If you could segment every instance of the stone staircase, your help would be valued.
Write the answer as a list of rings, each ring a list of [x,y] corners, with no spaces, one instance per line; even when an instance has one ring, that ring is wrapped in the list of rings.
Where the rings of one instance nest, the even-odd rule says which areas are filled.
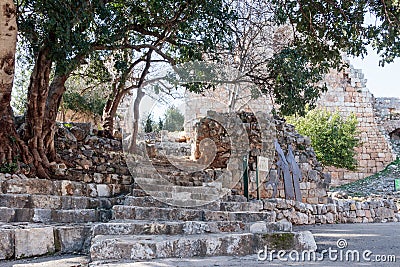
[[[142,190],[135,186],[130,196],[126,196],[124,202],[112,207],[112,220],[106,223],[99,224],[93,227],[92,232],[93,237],[89,253],[92,261],[93,266],[106,262],[149,260],[159,258],[172,258],[218,256],[239,256],[255,254],[266,246],[273,249],[294,249],[301,250],[316,249],[314,240],[310,232],[293,233],[291,223],[284,221],[276,222],[276,212],[263,211],[263,202],[255,200],[248,202],[245,197],[237,195],[226,195],[217,201],[207,203],[201,206],[202,200],[190,198],[184,200],[197,201],[198,205],[187,207],[172,206],[164,202],[162,197],[156,199],[148,195],[154,193]],[[159,193],[171,198],[170,192],[171,188],[167,186],[162,191],[162,186],[158,186]],[[203,187],[197,187],[198,192]]]
[[[111,219],[111,208],[118,200],[114,197],[109,197],[101,196],[101,192],[93,190],[96,185],[79,182],[73,182],[66,180],[50,180],[24,177],[23,175],[12,175],[1,180],[0,209],[0,222],[6,223],[19,222],[42,223],[75,223],[104,222]],[[107,185],[97,185],[100,188]]]
[[[17,259],[51,254],[56,252],[63,253],[87,253],[90,244],[92,227],[98,223],[110,221],[112,214],[111,208],[121,200],[115,195],[105,194],[100,190],[110,187],[108,184],[97,184],[65,180],[52,180],[33,178],[28,178],[21,174],[19,175],[0,174],[0,260],[9,259]]]
[[[95,226],[92,230],[93,237],[89,253],[94,266],[99,263],[110,262],[148,260],[159,258],[172,258],[218,256],[238,256],[255,254],[266,246],[275,249],[295,249],[300,250],[309,249],[316,250],[316,245],[310,232],[292,233],[292,224],[284,220],[276,222],[276,211],[265,211],[263,201],[256,200],[248,201],[244,196],[231,194],[231,189],[223,187],[223,182],[211,173],[210,177],[204,177],[199,186],[180,186],[176,183],[176,179],[170,179],[171,169],[177,172],[184,185],[191,183],[191,176],[178,171],[162,162],[153,165],[141,164],[136,165],[131,195],[125,196],[124,201],[112,207],[112,220]],[[174,161],[178,165],[184,166],[186,170],[194,170],[198,167],[187,161]]]
[[[111,195],[104,197],[100,190],[92,190],[103,186],[74,181],[35,179],[15,175],[1,178],[0,211],[0,259],[17,259],[59,253],[78,253],[89,254],[93,265],[106,262],[132,261],[171,257],[236,256],[254,254],[266,246],[277,249],[316,249],[311,234],[306,232],[296,233],[291,232],[291,223],[284,221],[276,222],[276,212],[263,210],[264,202],[255,200],[251,201],[240,195],[231,195],[217,182],[206,183],[202,186],[183,187],[167,183],[163,184],[159,177],[139,178],[132,184],[131,193],[124,196]],[[211,196],[219,200],[209,201]]]

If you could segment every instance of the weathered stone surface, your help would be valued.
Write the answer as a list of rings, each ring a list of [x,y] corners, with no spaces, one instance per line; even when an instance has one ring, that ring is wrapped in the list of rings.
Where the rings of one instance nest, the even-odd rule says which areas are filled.
[[[56,242],[55,247],[56,245],[57,251],[64,253],[70,253],[85,252],[89,248],[90,242],[90,227],[80,226],[62,226],[55,229]]]
[[[163,222],[137,221],[129,221],[125,222],[112,222],[104,224],[99,224],[93,227],[93,235],[156,235],[154,234],[163,235],[172,235],[183,234],[188,235],[212,233],[231,232],[241,232],[245,230],[245,224],[241,222],[209,222],[193,221],[171,222],[167,221]]]
[[[91,260],[109,260],[120,259],[147,260],[155,258],[207,256],[236,255],[246,255],[255,253],[266,246],[276,249],[317,249],[312,246],[311,237],[306,233],[297,234],[293,233],[275,233],[271,234],[219,234],[180,236],[121,236],[117,237],[113,236],[98,236],[94,238],[90,251]]]
[[[263,233],[282,232],[291,232],[292,230],[292,224],[286,220],[281,220],[283,221],[273,222],[258,222],[250,224],[249,232],[253,233]]]
[[[32,195],[30,196],[31,206],[32,208],[51,209],[56,209],[60,208],[61,204],[60,198],[58,196],[46,195]]]
[[[15,255],[16,259],[23,258],[43,255],[55,252],[55,247],[54,238],[53,227],[46,227],[42,228],[17,229],[15,229]]]
[[[22,174],[18,176],[13,174],[13,178],[2,183],[2,187],[3,193],[20,194],[42,194],[40,195],[52,194],[54,191],[54,186],[52,181],[44,179],[32,178],[28,178]]]
[[[146,220],[150,218],[157,220],[182,220],[186,221],[191,220],[202,220],[203,216],[203,212],[198,210],[194,210],[173,208],[152,208],[124,206],[113,206],[113,213],[114,219],[133,219]]]
[[[295,234],[296,246],[298,250],[302,250],[315,251],[317,250],[317,246],[314,238],[311,232],[309,231],[302,231]]]
[[[33,212],[33,216],[32,221],[35,222],[39,222],[44,223],[51,222],[52,218],[52,211],[49,209],[34,209]]]
[[[13,230],[5,229],[1,229],[0,232],[0,260],[9,259],[14,256],[14,249],[15,235]]]
[[[15,210],[11,208],[1,207],[0,208],[0,221],[3,222],[10,222],[14,221],[15,215]]]
[[[66,223],[77,223],[90,222],[94,222],[99,221],[99,215],[98,211],[90,209],[79,209],[81,210],[76,209],[78,210],[52,210],[51,217],[53,222]]]
[[[18,195],[12,194],[0,194],[0,207],[19,208],[24,208],[29,207],[29,195],[27,194],[16,194]]]

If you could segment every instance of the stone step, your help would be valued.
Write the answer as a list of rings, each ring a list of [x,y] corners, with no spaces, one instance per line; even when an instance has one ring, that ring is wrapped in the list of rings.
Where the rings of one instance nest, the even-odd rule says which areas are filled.
[[[161,198],[156,199],[150,196],[138,197],[126,196],[123,205],[129,206],[150,207],[168,208],[175,207],[182,207],[198,209],[203,209],[214,210],[216,211],[220,209],[220,205],[218,201],[211,202],[207,201],[195,200],[177,200],[173,199]]]
[[[116,203],[116,200],[111,198],[96,198],[77,196],[64,196],[42,195],[20,194],[0,194],[0,207],[17,208],[27,208],[50,209],[61,209],[65,210],[70,209],[91,209],[95,208],[106,209],[110,209],[112,205]]]
[[[225,202],[248,202],[247,198],[245,196],[241,195],[233,195],[227,194],[223,196],[222,201]]]
[[[147,192],[142,189],[132,188],[131,192],[130,194],[134,197],[141,197],[150,196]]]
[[[299,251],[306,250],[316,250],[316,244],[310,232],[284,233],[257,234],[247,233],[233,233],[190,235],[155,235],[151,236],[147,235],[129,235],[121,236],[99,235],[93,238],[90,250],[90,256],[92,261],[123,260],[149,260],[157,258],[172,258],[195,257],[220,256],[241,256],[254,254],[266,248],[277,250],[295,250]]]
[[[157,191],[153,191],[153,188],[142,187],[142,189],[132,189],[131,195],[138,197],[151,196],[157,199],[165,200],[164,202],[170,203],[177,206],[197,206],[202,205],[221,199],[222,195],[216,194],[212,194],[205,192],[207,190],[187,190],[189,191],[180,190],[162,191],[164,190]],[[185,201],[191,201],[191,200],[200,202],[197,204],[191,204],[189,203],[185,205]],[[197,188],[202,188],[201,186]]]
[[[263,202],[260,200],[254,200],[256,201],[248,202],[221,202],[220,205],[220,210],[223,211],[253,211],[257,212],[263,210]]]
[[[103,235],[178,235],[176,234],[185,235],[199,234],[220,233],[228,232],[231,233],[242,233],[246,232],[257,233],[288,232],[292,232],[292,224],[286,220],[275,222],[262,222],[244,223],[240,221],[211,221],[207,222],[201,221],[156,221],[158,222],[147,220],[114,220],[107,223],[100,223],[95,225],[92,229],[92,236]]]
[[[42,195],[67,196],[105,197],[109,197],[119,195],[123,193],[128,193],[132,185],[96,183],[89,183],[64,180],[54,180],[34,178],[28,178],[22,175],[12,175],[2,180],[1,193],[6,194],[19,194]]]
[[[39,223],[27,224],[16,223],[10,224],[0,224],[0,240],[2,241],[0,245],[0,260],[16,259],[53,254],[57,252],[62,253],[87,253],[89,249],[91,238],[91,230],[92,224],[72,224],[65,226],[46,224],[37,224]]]
[[[166,192],[179,194],[180,193],[204,194],[211,195],[219,195],[224,191],[219,189],[211,187],[199,186],[192,186],[194,187],[186,186],[178,186],[170,184],[171,185],[153,184],[141,183],[143,184],[139,184],[140,188],[148,192]]]
[[[135,179],[134,177],[134,182],[138,184],[140,186],[141,184],[145,184],[162,185],[172,185],[170,182],[161,177],[145,177],[147,178],[141,177],[136,177]]]
[[[253,222],[260,221],[273,222],[276,220],[276,216],[275,212],[234,212],[222,211],[200,210],[195,209],[173,208],[140,207],[119,205],[115,205],[113,208],[113,219],[122,220],[128,219],[145,220],[152,218],[153,220],[170,221],[190,221],[194,220],[205,221],[232,221]]]
[[[125,220],[123,221],[113,221],[106,223],[98,224],[93,227],[93,236],[100,235],[178,235],[176,234],[185,235],[228,232],[243,232],[249,229],[249,226],[242,222],[234,221],[218,221],[214,222],[192,221],[160,221],[158,222],[146,220]]]
[[[139,207],[131,206],[117,205],[113,207],[113,219],[120,220],[147,220],[151,218],[152,220],[171,221],[203,221],[203,212],[200,210],[189,209],[175,208],[167,208],[145,207]]]
[[[27,222],[50,223],[79,223],[108,221],[111,217],[111,210],[104,209],[86,209],[64,210],[45,209],[27,208],[14,208],[0,207],[0,222]]]

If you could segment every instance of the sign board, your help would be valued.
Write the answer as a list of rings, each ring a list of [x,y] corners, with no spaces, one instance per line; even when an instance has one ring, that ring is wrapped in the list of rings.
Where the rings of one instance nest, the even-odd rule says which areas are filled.
[[[258,170],[259,171],[264,171],[268,172],[269,170],[269,161],[267,157],[264,157],[260,156],[257,158]]]
[[[400,191],[400,179],[394,179],[394,190],[396,191]]]

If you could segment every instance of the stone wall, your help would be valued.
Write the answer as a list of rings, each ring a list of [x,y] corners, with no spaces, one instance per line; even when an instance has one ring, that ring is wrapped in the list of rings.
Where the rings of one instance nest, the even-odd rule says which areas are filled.
[[[188,92],[185,97],[185,124],[184,129],[186,133],[193,133],[193,127],[199,120],[207,115],[207,111],[212,110],[221,113],[244,111],[245,112],[260,112],[269,113],[272,109],[272,103],[270,99],[264,96],[260,96],[256,98],[252,98],[252,94],[250,90],[245,88],[241,89],[241,90],[234,108],[229,107],[229,100],[232,92],[228,90],[218,88],[215,90],[210,90],[203,93],[201,95]]]
[[[374,106],[376,118],[375,118],[379,126],[381,131],[385,136],[385,138],[391,142],[394,151],[396,155],[400,156],[400,98],[376,98],[375,101],[375,106]]]
[[[90,123],[69,123],[65,124],[59,124],[55,140],[55,144],[61,158],[66,164],[60,164],[52,163],[52,167],[55,175],[51,176],[55,180],[68,180],[72,191],[74,191],[74,182],[85,185],[83,190],[90,190],[92,196],[102,196],[109,197],[129,192],[132,181],[131,175],[126,165],[122,150],[122,145],[120,140],[106,138],[96,135],[99,133],[92,129]]]
[[[362,145],[357,148],[357,160],[359,167],[357,171],[351,172],[347,170],[329,167],[325,170],[332,173],[332,185],[339,185],[351,182],[368,176],[383,169],[390,162],[395,159],[390,143],[383,133],[381,124],[376,119],[374,108],[374,103],[375,99],[366,87],[366,80],[360,70],[356,70],[350,65],[348,68],[340,72],[333,70],[326,76],[325,81],[329,89],[327,93],[323,94],[321,98],[318,102],[319,107],[334,111],[338,110],[342,115],[347,116],[352,113],[356,114],[358,121],[358,128],[360,132],[360,138]],[[189,93],[186,97],[186,103],[185,118],[186,122],[185,129],[189,134],[193,134],[193,127],[200,119],[206,115],[207,110],[213,110],[224,113],[229,111],[229,100],[231,96],[231,91],[218,88],[214,91],[206,92],[201,96]],[[251,91],[247,89],[243,89],[234,110],[238,110],[252,112],[256,112],[260,111],[268,113],[271,109],[272,103],[271,99],[263,96],[255,99],[251,99]],[[399,121],[393,122],[393,121],[382,127],[390,129],[399,128]],[[398,108],[398,100],[394,101]]]
[[[261,185],[259,192],[261,198],[287,198],[285,191],[283,176],[278,171],[277,163],[279,159],[275,149],[274,141],[277,140],[287,156],[289,144],[293,149],[295,160],[299,165],[302,175],[302,179],[299,184],[301,193],[302,201],[306,203],[326,203],[327,199],[327,189],[330,182],[330,175],[322,173],[323,169],[321,165],[317,160],[314,152],[310,145],[310,140],[298,134],[292,125],[287,124],[283,121],[273,119],[262,113],[255,114],[243,112],[233,115],[240,118],[248,137],[247,152],[248,156],[249,182],[249,189],[251,197],[256,197],[257,193],[256,172],[256,163],[257,157],[262,156],[269,159],[269,172],[259,171],[259,180]],[[213,151],[209,149],[201,149],[200,143],[209,138],[215,146],[215,153],[207,157],[215,156],[210,166],[213,168],[224,169],[230,160],[231,152],[231,145],[236,143],[236,140],[227,134],[223,127],[228,124],[229,117],[234,116],[224,113],[219,115],[219,121],[213,120],[207,117],[200,120],[195,129],[196,158],[204,157],[204,151],[209,153]],[[236,194],[244,194],[244,189],[243,178],[237,183],[232,191]],[[243,166],[243,160],[238,164]]]
[[[381,170],[395,158],[391,148],[390,144],[380,130],[380,128],[375,118],[374,107],[374,97],[366,87],[366,81],[361,71],[357,70],[351,66],[340,72],[332,70],[325,78],[328,88],[328,92],[322,95],[319,106],[331,111],[338,111],[345,117],[353,113],[356,115],[358,122],[358,129],[360,132],[360,137],[361,145],[356,150],[356,157],[358,164],[357,170],[353,172],[347,170],[330,167],[325,168],[332,174],[332,185],[339,185],[351,182],[371,175]]]
[[[348,223],[361,223],[384,222],[397,222],[400,220],[400,216],[397,204],[393,199],[382,199],[363,201],[332,199],[329,198],[330,204],[309,204],[283,199],[267,199],[263,200],[263,210],[275,212],[277,221],[284,219],[296,225],[305,225],[318,223],[323,224]]]

